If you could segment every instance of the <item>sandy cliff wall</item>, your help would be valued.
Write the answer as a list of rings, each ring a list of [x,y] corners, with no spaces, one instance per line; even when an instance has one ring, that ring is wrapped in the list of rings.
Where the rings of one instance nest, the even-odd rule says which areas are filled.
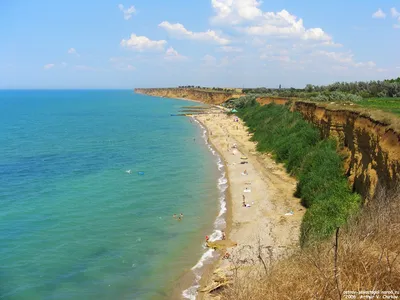
[[[220,104],[231,98],[235,97],[239,97],[241,96],[235,93],[215,91],[216,92],[210,91],[206,91],[194,89],[174,88],[162,88],[158,89],[135,89],[135,92],[138,93],[155,96],[161,97],[174,98],[182,98],[200,101],[207,104]]]
[[[292,109],[301,113],[305,119],[313,123],[320,128],[322,137],[334,137],[339,141],[339,145],[346,158],[345,163],[346,173],[353,187],[353,189],[367,199],[372,197],[377,189],[378,184],[391,189],[400,181],[400,134],[396,132],[387,125],[362,115],[358,112],[345,110],[334,110],[321,107],[314,103],[297,101],[293,104]]]

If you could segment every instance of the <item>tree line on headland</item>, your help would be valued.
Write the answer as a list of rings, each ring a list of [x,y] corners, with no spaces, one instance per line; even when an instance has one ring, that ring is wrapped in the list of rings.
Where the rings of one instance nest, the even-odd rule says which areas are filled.
[[[205,87],[190,85],[186,85],[188,86],[178,86],[178,88],[187,89],[198,89],[205,90],[220,91],[231,92],[235,91],[235,89],[229,88],[209,87]]]
[[[329,85],[321,86],[309,84],[303,89],[287,88],[279,89],[263,88],[251,88],[243,89],[243,93],[248,94],[258,94],[266,96],[279,97],[288,97],[307,98],[316,101],[358,101],[364,98],[383,98],[388,97],[392,98],[400,96],[400,76],[399,78],[381,81],[357,82],[337,82]]]
[[[380,81],[338,82],[327,85],[316,85],[308,84],[303,89],[293,88],[268,88],[264,87],[252,88],[243,88],[242,91],[245,94],[249,94],[268,97],[275,97],[296,98],[309,99],[315,101],[329,102],[332,101],[348,101],[355,102],[360,101],[365,98],[393,98],[400,97],[400,76],[396,79],[392,79]],[[205,87],[190,85],[185,86],[179,86],[178,88],[192,89],[225,92],[233,92],[236,90],[231,88]]]

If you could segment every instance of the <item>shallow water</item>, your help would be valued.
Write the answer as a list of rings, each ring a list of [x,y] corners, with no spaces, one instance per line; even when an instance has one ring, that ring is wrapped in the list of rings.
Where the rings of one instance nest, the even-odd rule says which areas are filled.
[[[209,234],[220,208],[217,181],[220,176],[215,157],[201,138],[203,130],[188,118],[170,116],[182,107],[196,103],[137,95],[130,91],[0,91],[0,264],[0,298],[5,299],[134,299],[164,298],[182,274],[196,264],[204,251],[201,246],[204,235]],[[173,219],[172,214],[182,212],[185,218],[180,222]]]

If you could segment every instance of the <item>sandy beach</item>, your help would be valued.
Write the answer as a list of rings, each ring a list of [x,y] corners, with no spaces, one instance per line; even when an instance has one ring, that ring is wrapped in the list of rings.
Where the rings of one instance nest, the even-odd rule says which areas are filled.
[[[235,117],[224,114],[222,108],[214,107],[208,114],[195,116],[207,129],[210,142],[223,158],[228,175],[229,187],[227,229],[225,247],[219,250],[220,256],[219,260],[203,278],[197,299],[217,299],[208,293],[222,282],[229,282],[229,278],[233,275],[233,269],[243,273],[250,266],[268,268],[269,264],[298,247],[300,224],[305,210],[301,205],[299,199],[293,197],[297,181],[286,173],[283,166],[275,163],[268,154],[261,154],[256,151],[256,144],[250,141],[251,137],[246,127],[240,119],[236,122]],[[223,255],[228,255],[229,259],[224,259]],[[243,200],[247,206],[243,207]]]

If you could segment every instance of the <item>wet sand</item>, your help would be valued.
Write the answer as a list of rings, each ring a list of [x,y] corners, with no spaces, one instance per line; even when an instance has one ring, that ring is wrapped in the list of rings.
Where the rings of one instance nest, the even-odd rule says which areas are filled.
[[[223,276],[228,280],[234,269],[242,269],[262,266],[262,259],[268,268],[268,263],[280,258],[299,246],[299,236],[301,220],[305,211],[297,198],[293,197],[296,185],[296,180],[287,174],[283,166],[275,163],[268,154],[262,154],[256,151],[256,144],[251,141],[246,127],[241,120],[234,122],[234,116],[228,116],[224,114],[222,108],[212,108],[207,115],[200,115],[195,117],[208,129],[209,140],[222,157],[225,163],[229,182],[228,213],[227,240],[238,245],[220,250],[220,258],[203,277],[199,291],[207,290],[216,285],[217,278]],[[198,299],[217,299],[206,292],[199,292]],[[222,259],[222,255],[229,253],[229,259]],[[243,195],[246,204],[251,207],[243,207]],[[244,175],[245,169],[249,175]],[[290,216],[288,212],[294,212]]]

